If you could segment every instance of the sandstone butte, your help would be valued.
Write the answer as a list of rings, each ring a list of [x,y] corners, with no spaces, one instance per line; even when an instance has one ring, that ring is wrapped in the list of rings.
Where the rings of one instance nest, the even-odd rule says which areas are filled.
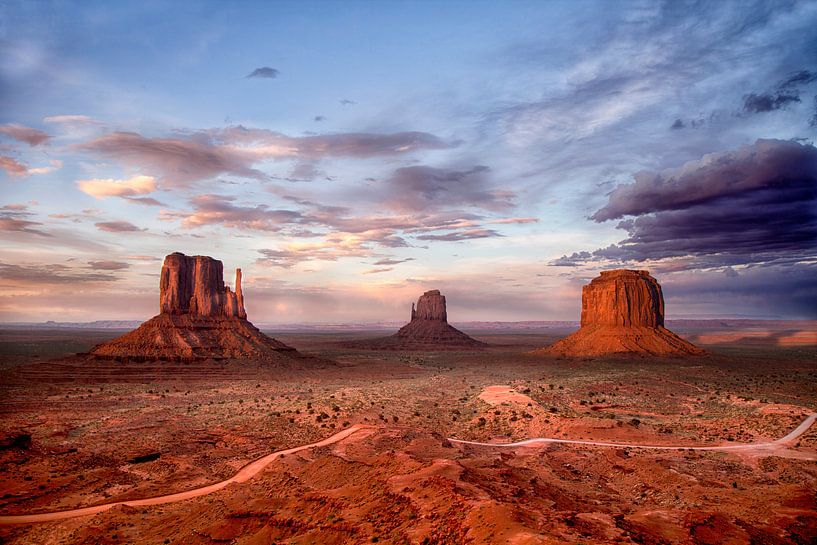
[[[358,348],[383,349],[398,349],[405,350],[420,349],[433,350],[437,349],[480,348],[488,345],[476,340],[450,325],[447,320],[446,298],[437,290],[429,290],[419,297],[416,306],[412,302],[411,320],[395,334],[389,337],[368,340],[351,343]]]
[[[566,338],[536,352],[565,356],[597,356],[621,353],[628,353],[663,356],[703,354],[702,350],[681,338],[664,327],[664,301],[661,286],[646,270],[620,270],[602,271],[599,276],[583,287],[582,296],[581,328]]]
[[[114,340],[98,345],[91,350],[90,355],[96,358],[136,361],[166,360],[175,361],[241,359],[281,360],[300,356],[294,349],[262,333],[247,320],[241,283],[241,269],[236,269],[235,292],[223,283],[223,262],[206,256],[187,256],[181,253],[173,253],[165,257],[160,280],[160,314],[143,323],[140,327]]]

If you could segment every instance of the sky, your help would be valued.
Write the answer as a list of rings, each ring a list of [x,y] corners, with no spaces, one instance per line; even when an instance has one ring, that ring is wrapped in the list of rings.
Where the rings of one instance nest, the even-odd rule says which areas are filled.
[[[668,319],[690,317],[817,318],[817,1],[520,1],[360,2],[0,1],[0,322],[146,319],[158,312],[158,280],[163,257],[174,251],[221,259],[229,285],[235,267],[242,267],[249,319],[261,323],[360,323],[407,320],[411,302],[428,289],[439,289],[447,296],[450,321],[577,320],[582,286],[606,268],[649,269],[663,286]]]

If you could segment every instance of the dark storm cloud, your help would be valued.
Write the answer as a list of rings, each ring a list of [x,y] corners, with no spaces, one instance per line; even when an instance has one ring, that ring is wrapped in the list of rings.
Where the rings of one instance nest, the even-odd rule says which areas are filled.
[[[634,215],[616,225],[630,235],[625,240],[592,253],[592,259],[626,262],[679,258],[679,267],[691,269],[766,263],[770,264],[814,258],[817,253],[817,149],[813,146],[789,141],[759,140],[754,144],[735,151],[708,155],[699,161],[658,173],[638,173],[635,183],[618,187],[610,195],[608,204],[592,217],[598,222]],[[553,264],[578,263],[589,258],[585,252],[557,259]]]
[[[672,210],[683,210],[698,204],[704,204],[732,196],[745,195],[755,190],[780,188],[784,189],[795,183],[813,184],[817,171],[817,150],[813,146],[791,141],[771,140],[759,140],[753,145],[745,146],[735,151],[711,154],[698,161],[688,163],[682,167],[658,172],[640,172],[634,175],[635,183],[619,186],[610,194],[608,203],[591,217],[598,222],[629,216]]]
[[[415,211],[436,210],[453,207],[476,208],[495,211],[513,208],[516,195],[511,192],[491,189],[488,178],[489,168],[478,165],[465,170],[456,170],[426,166],[415,166],[399,168],[384,183],[385,193],[382,198],[384,204],[391,209],[399,211]]]
[[[272,79],[277,77],[280,73],[280,71],[274,68],[268,67],[258,67],[244,78],[261,78]]]

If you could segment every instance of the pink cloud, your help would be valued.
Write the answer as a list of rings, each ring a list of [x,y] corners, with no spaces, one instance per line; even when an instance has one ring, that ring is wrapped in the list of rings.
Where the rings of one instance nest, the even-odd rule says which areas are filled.
[[[0,134],[3,134],[15,140],[29,144],[29,146],[37,146],[45,142],[51,138],[50,135],[40,130],[14,123],[8,124],[0,125]]]

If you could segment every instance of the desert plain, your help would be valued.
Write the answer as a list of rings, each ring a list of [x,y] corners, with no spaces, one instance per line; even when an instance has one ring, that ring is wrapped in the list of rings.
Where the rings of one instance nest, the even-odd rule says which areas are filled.
[[[814,321],[705,320],[668,322],[673,331],[706,351],[682,358],[629,355],[573,359],[531,352],[576,330],[568,323],[472,324],[457,327],[488,346],[479,349],[385,350],[353,348],[359,340],[385,335],[384,331],[336,330],[264,331],[307,356],[301,365],[287,367],[250,361],[128,362],[94,361],[73,356],[125,332],[105,329],[3,329],[0,333],[0,438],[0,517],[54,512],[124,501],[96,514],[43,522],[0,525],[1,543],[290,544],[458,544],[462,543],[567,544],[585,543],[806,544],[817,541],[817,425],[788,441],[778,442],[817,410],[817,347]],[[338,441],[276,457],[249,479],[194,498],[156,505],[128,506],[127,501],[184,492],[228,479],[249,463],[271,453],[321,441],[345,430],[350,432]],[[628,445],[632,447],[546,442],[513,447],[471,445],[457,442],[510,443],[536,437]],[[731,446],[755,443],[760,447],[692,451],[691,446]]]

